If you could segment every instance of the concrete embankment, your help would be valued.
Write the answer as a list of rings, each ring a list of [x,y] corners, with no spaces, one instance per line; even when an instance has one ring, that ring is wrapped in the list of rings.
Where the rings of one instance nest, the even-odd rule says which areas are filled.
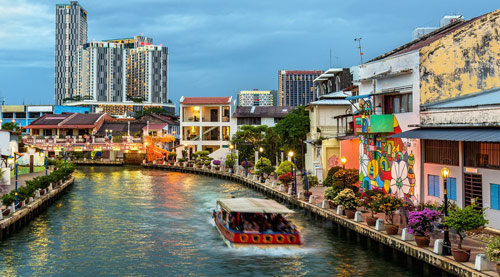
[[[60,185],[45,193],[45,194],[35,198],[30,203],[15,211],[15,212],[3,217],[0,221],[0,239],[3,239],[7,237],[17,231],[24,226],[30,221],[61,197],[62,194],[72,185],[74,181],[74,177],[72,177],[65,181]]]
[[[142,165],[149,168],[189,173],[200,174],[230,180],[244,185],[280,202],[290,204],[294,209],[299,209],[313,217],[324,222],[330,222],[335,230],[340,234],[356,240],[370,248],[376,248],[384,255],[390,255],[394,260],[406,262],[408,265],[422,267],[424,275],[434,275],[439,274],[444,276],[448,274],[462,276],[498,276],[498,274],[492,270],[487,270],[481,271],[475,270],[473,262],[461,263],[457,262],[452,258],[436,254],[428,248],[423,248],[417,247],[415,241],[403,241],[400,236],[395,236],[387,235],[385,231],[378,231],[362,222],[356,222],[341,215],[337,215],[335,210],[326,207],[322,208],[320,203],[311,203],[301,200],[296,197],[280,191],[277,187],[273,188],[271,184],[264,184],[252,179],[239,175],[221,171],[213,171],[188,167],[184,167],[150,164]]]

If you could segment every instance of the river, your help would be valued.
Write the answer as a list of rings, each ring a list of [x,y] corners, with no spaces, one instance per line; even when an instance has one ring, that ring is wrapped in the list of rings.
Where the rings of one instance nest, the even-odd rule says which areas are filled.
[[[301,232],[304,243],[301,249],[230,249],[223,243],[214,227],[211,217],[217,199],[231,197],[265,197],[260,194],[236,183],[198,175],[143,169],[139,167],[83,167],[75,172],[76,183],[63,197],[19,232],[0,242],[0,275],[65,275],[86,275],[183,276],[187,275],[204,276],[240,275],[245,276],[280,276],[284,275],[301,276],[419,276],[418,272],[413,271],[386,258],[381,254],[335,234],[332,229],[300,213],[293,214],[290,218]]]

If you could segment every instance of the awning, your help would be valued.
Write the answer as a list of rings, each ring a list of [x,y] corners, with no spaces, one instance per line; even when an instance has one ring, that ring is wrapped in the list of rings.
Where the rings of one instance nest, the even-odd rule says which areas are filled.
[[[401,93],[406,91],[396,90],[387,90],[389,91],[385,91],[368,94],[353,96],[347,97],[344,99],[349,100],[354,100],[363,98],[367,98],[373,96],[379,96],[389,94],[396,94]]]
[[[376,94],[366,94],[364,95],[360,95],[347,97],[344,99],[349,100],[355,100],[365,98],[371,97],[372,96]]]
[[[427,139],[438,140],[461,141],[488,142],[500,142],[500,128],[420,128],[396,134],[389,136],[391,138],[406,138]]]
[[[230,199],[221,199],[216,202],[224,209],[229,212],[257,213],[280,213],[278,214],[294,213],[294,211],[272,200],[253,198],[234,198]]]

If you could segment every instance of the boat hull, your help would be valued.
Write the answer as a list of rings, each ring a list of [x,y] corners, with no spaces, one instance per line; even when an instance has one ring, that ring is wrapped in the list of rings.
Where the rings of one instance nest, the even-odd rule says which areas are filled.
[[[294,234],[258,233],[237,233],[227,229],[217,217],[214,217],[216,228],[226,244],[227,245],[232,248],[254,247],[261,248],[274,248],[278,247],[291,248],[295,248],[300,247],[301,242],[299,233]]]

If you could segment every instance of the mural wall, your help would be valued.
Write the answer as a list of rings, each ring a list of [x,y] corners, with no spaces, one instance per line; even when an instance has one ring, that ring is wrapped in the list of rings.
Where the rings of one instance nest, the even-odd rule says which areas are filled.
[[[391,114],[393,126],[378,126],[375,128],[372,118],[376,116],[366,116],[360,116],[356,121],[356,125],[360,126],[361,130],[358,129],[359,141],[359,168],[360,188],[367,190],[377,187],[383,189],[385,192],[397,195],[398,197],[413,201],[417,201],[415,187],[416,183],[415,172],[415,155],[400,138],[388,138],[391,134],[400,133],[402,130],[396,118]],[[385,131],[392,129],[392,132],[369,133],[374,129]]]

